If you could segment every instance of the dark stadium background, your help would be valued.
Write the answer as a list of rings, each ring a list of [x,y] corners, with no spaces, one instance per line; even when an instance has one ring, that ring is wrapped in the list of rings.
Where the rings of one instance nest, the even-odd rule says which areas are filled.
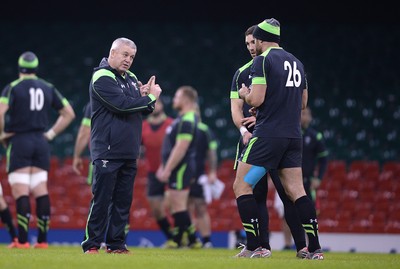
[[[84,104],[88,99],[88,85],[92,68],[96,66],[103,56],[107,56],[111,42],[117,37],[124,36],[137,42],[138,50],[132,69],[142,81],[146,81],[153,73],[164,90],[164,97],[171,97],[178,86],[189,83],[198,89],[204,121],[216,131],[220,141],[220,159],[233,158],[238,134],[230,118],[229,89],[234,71],[250,59],[244,44],[243,34],[247,27],[270,17],[276,17],[282,24],[282,46],[296,55],[304,62],[309,80],[310,99],[309,104],[314,112],[314,126],[324,132],[333,159],[372,159],[382,161],[397,159],[400,142],[398,128],[400,117],[399,99],[395,92],[399,86],[398,69],[399,25],[393,9],[381,2],[368,1],[347,3],[319,1],[299,1],[282,3],[278,1],[255,1],[249,5],[245,3],[228,3],[216,1],[173,1],[66,2],[10,3],[7,11],[2,12],[0,34],[2,53],[0,60],[0,82],[4,85],[17,77],[16,61],[19,55],[26,50],[33,50],[40,59],[40,75],[54,83],[72,103],[79,119]],[[64,157],[72,154],[72,142],[77,131],[79,120],[75,120],[71,127],[54,142],[54,154]],[[167,103],[167,111],[173,114]]]

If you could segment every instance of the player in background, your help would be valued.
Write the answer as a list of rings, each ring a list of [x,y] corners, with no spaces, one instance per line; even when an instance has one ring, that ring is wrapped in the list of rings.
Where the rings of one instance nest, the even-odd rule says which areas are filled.
[[[178,88],[175,93],[173,100],[173,108],[177,111],[179,115],[167,129],[162,146],[162,164],[156,174],[157,178],[162,182],[168,182],[168,198],[172,216],[174,220],[174,240],[178,247],[182,247],[182,237],[184,233],[188,233],[188,244],[190,248],[201,248],[202,245],[197,236],[195,227],[192,222],[188,209],[188,200],[190,185],[195,178],[196,166],[195,154],[196,150],[195,148],[197,132],[197,126],[199,119],[196,114],[196,110],[198,98],[197,90],[187,84]]]
[[[9,234],[11,238],[11,242],[8,246],[8,248],[13,248],[17,247],[18,241],[16,229],[13,223],[12,216],[7,203],[3,195],[3,190],[1,184],[0,185],[0,216],[1,220]]]
[[[8,180],[11,187],[12,194],[16,202],[16,210],[18,222],[18,239],[17,248],[29,248],[28,236],[29,224],[31,216],[31,209],[29,197],[31,193],[36,201],[36,209],[38,236],[34,248],[48,248],[47,235],[50,222],[50,202],[47,185],[48,177],[48,172],[50,168],[50,141],[67,128],[75,117],[74,110],[65,97],[50,83],[36,75],[40,61],[33,52],[27,51],[18,58],[19,78],[5,86],[0,99],[0,137],[3,144],[7,146],[7,166]],[[52,110],[57,111],[59,115],[54,124],[49,129],[49,122],[48,113]]]
[[[168,126],[173,122],[173,118],[167,115],[164,110],[164,104],[162,98],[159,98],[156,102],[154,111],[143,121],[142,128],[142,147],[141,151],[144,156],[147,173],[147,197],[153,217],[154,217],[160,229],[166,238],[166,241],[162,247],[169,248],[176,248],[177,244],[173,240],[173,236],[171,226],[167,215],[166,194],[166,183],[159,181],[156,177],[156,173],[161,163],[161,150],[164,137]]]
[[[87,102],[83,109],[83,116],[81,122],[75,142],[73,157],[72,167],[74,172],[78,175],[82,175],[83,169],[84,169],[83,164],[82,155],[85,149],[89,147],[90,136],[91,120],[91,111],[90,102]],[[89,161],[87,180],[88,185],[92,185],[92,166]]]
[[[202,122],[199,107],[197,107],[197,112],[200,121],[197,126],[198,130],[196,144],[196,175],[195,180],[190,187],[188,208],[193,220],[193,222],[202,239],[203,248],[212,248],[213,246],[211,239],[211,222],[204,191],[203,184],[213,184],[218,180],[217,175],[218,161],[217,148],[218,144],[214,132],[210,129],[208,125]],[[207,182],[200,182],[203,176]]]
[[[317,190],[320,185],[326,171],[328,162],[328,151],[325,144],[325,141],[321,132],[319,132],[310,125],[312,121],[312,113],[310,107],[308,107],[301,111],[301,124],[303,139],[303,157],[302,161],[303,179],[304,188],[305,188],[307,196],[313,201],[318,215]],[[282,202],[275,197],[274,203],[274,207],[277,211],[282,221],[282,231],[284,235],[284,250],[292,249],[292,239],[290,230],[284,218],[285,217]]]

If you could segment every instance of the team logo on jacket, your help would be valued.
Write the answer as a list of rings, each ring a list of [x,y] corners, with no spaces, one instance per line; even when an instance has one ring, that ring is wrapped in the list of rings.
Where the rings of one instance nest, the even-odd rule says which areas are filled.
[[[131,84],[134,88],[137,92],[138,90],[138,88],[136,83],[132,81]]]
[[[102,167],[107,168],[107,163],[110,161],[106,160],[101,160],[103,164]]]

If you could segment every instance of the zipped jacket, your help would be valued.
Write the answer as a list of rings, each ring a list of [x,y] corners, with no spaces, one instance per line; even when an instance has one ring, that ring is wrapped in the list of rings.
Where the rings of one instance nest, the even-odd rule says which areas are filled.
[[[99,66],[94,70],[90,84],[89,91],[91,106],[91,127],[90,152],[92,161],[99,159],[137,159],[139,155],[139,150],[141,142],[142,124],[142,116],[151,113],[154,109],[156,99],[154,95],[141,96],[137,78],[132,72],[127,71],[124,76],[120,75],[117,71],[110,67],[106,58],[103,58]]]

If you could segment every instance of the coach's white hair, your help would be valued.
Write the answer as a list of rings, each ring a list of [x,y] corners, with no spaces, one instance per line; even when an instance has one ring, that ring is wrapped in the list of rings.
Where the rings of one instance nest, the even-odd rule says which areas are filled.
[[[131,40],[127,38],[121,37],[119,38],[118,38],[113,42],[111,47],[110,52],[110,54],[112,50],[116,49],[122,45],[127,45],[131,47],[132,49],[136,49],[137,48],[135,43]]]

